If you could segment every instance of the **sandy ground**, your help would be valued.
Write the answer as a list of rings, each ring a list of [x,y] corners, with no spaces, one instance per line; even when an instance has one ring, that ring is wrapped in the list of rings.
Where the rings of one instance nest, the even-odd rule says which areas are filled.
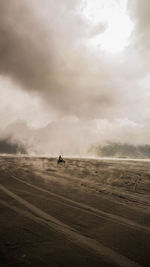
[[[150,163],[145,161],[124,161],[84,159],[66,159],[66,164],[57,164],[56,159],[44,158],[22,157],[0,157],[0,267],[15,266],[31,266],[38,267],[45,266],[49,267],[58,266],[74,267],[105,266],[150,266]]]

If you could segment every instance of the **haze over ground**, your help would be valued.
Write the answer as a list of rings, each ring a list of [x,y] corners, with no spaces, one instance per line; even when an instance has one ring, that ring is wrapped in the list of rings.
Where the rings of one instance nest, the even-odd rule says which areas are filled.
[[[22,142],[29,153],[46,154],[54,155],[58,153],[81,155],[86,153],[91,144],[98,142],[102,143],[106,141],[120,142],[134,144],[150,144],[149,138],[150,124],[150,110],[149,106],[150,94],[149,86],[150,80],[149,70],[150,66],[150,37],[149,33],[150,27],[150,2],[146,0],[112,0],[108,1],[100,0],[59,0],[41,1],[37,0],[9,1],[0,0],[0,126],[0,135],[2,140],[9,138],[13,141]]]

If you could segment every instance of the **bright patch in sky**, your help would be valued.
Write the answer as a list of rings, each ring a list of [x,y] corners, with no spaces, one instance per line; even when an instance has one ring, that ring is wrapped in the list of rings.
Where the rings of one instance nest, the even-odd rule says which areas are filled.
[[[81,10],[83,16],[89,23],[90,27],[94,28],[101,24],[105,26],[103,31],[97,32],[89,41],[89,45],[96,48],[100,48],[103,50],[113,53],[118,53],[124,50],[124,48],[128,45],[130,36],[134,26],[127,12],[127,0],[108,0],[110,1],[102,0],[84,0],[82,5]]]

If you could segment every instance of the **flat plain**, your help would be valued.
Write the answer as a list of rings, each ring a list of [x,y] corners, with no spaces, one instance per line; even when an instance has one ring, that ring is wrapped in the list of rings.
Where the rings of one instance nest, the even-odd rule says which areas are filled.
[[[150,161],[91,159],[79,159],[67,158],[65,164],[58,164],[56,158],[1,156],[0,159],[0,267],[14,266],[51,267],[70,267],[126,266],[150,266]]]

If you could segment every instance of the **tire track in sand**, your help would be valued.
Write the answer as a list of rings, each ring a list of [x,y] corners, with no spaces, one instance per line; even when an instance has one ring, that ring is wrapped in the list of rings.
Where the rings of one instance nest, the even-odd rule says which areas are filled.
[[[6,194],[14,199],[25,207],[31,211],[31,213],[35,214],[47,225],[48,225],[55,230],[65,235],[66,238],[70,241],[75,243],[80,246],[83,246],[84,248],[94,252],[98,255],[102,257],[105,261],[110,263],[111,262],[115,264],[115,266],[126,267],[126,266],[135,267],[140,267],[141,265],[120,254],[92,239],[88,237],[84,236],[73,228],[72,228],[66,224],[65,224],[48,214],[29,202],[25,200],[11,191],[7,189],[7,188],[0,184],[0,190],[6,193]]]
[[[125,191],[118,187],[118,188],[115,188],[110,185],[107,184],[106,183],[104,187],[102,184],[98,183],[96,184],[96,188],[92,181],[87,180],[89,179],[78,178],[78,183],[79,181],[78,187],[80,183],[86,188],[93,190],[96,192],[100,192],[106,194],[104,195],[110,194],[117,197],[125,199],[125,200],[133,202],[143,206],[144,204],[144,209],[146,206],[148,211],[149,210],[150,204],[150,196],[147,194],[142,195],[136,192],[135,191],[133,195],[133,192],[126,190]],[[56,181],[58,179],[56,178],[61,178],[61,180],[59,180],[59,182],[63,180],[64,182],[69,181],[77,182],[77,179],[74,177],[69,176],[65,174],[65,176],[60,174],[56,174],[56,173],[52,175],[50,174],[46,174],[40,171],[35,171],[35,175],[36,174],[42,178],[50,180],[52,179]]]
[[[19,214],[20,214],[25,217],[30,218],[28,219],[32,220],[37,223],[44,225],[45,223],[45,221],[41,218],[38,217],[34,215],[28,211],[22,210],[24,209],[19,208],[14,205],[8,203],[7,201],[0,199],[0,204],[14,211]]]
[[[49,191],[45,189],[39,187],[30,183],[24,181],[20,179],[15,176],[10,174],[12,178],[35,189],[39,191],[43,192],[55,197],[61,201],[63,201],[67,202],[67,204],[63,203],[73,208],[82,210],[82,211],[93,215],[102,218],[106,218],[114,222],[115,221],[123,225],[128,226],[135,229],[142,231],[150,232],[150,227],[139,224],[134,222],[134,221],[121,217],[117,215],[111,214],[98,209],[92,207],[88,205],[74,201],[65,197],[59,195],[55,193]]]

